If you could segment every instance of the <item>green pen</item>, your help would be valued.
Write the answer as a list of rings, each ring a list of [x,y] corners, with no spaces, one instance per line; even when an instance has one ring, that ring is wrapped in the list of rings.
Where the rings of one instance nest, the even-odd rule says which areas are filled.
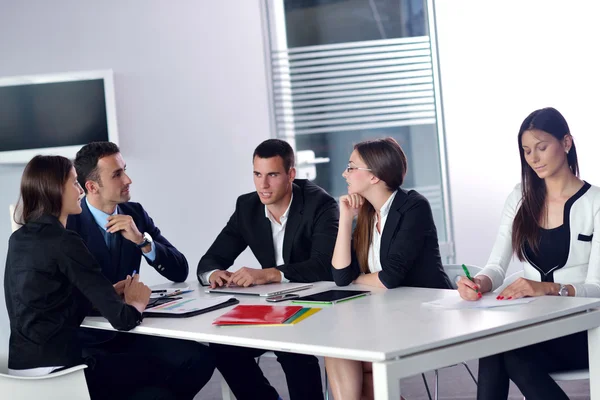
[[[473,278],[471,276],[469,271],[465,265],[466,264],[462,264],[462,268],[465,274],[466,278],[473,282],[474,282]],[[478,294],[478,289],[474,289]]]

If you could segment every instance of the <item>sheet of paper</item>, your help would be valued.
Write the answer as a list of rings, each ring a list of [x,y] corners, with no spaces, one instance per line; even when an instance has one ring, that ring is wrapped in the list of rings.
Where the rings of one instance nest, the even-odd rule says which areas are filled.
[[[235,296],[217,296],[219,297],[201,298],[186,298],[167,303],[154,307],[146,309],[145,312],[172,314],[183,314],[212,307],[228,301]]]
[[[535,300],[535,297],[529,297],[511,300],[496,300],[497,294],[493,293],[486,294],[479,301],[469,301],[463,300],[456,292],[456,296],[447,297],[430,302],[424,303],[425,305],[449,309],[467,309],[488,308],[503,307],[529,303]]]

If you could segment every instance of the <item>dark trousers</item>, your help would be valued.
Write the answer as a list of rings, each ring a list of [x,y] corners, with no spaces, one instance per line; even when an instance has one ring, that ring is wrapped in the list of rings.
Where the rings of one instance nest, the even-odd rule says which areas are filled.
[[[256,399],[267,400],[277,400],[280,396],[265,377],[255,359],[266,352],[266,350],[211,344],[210,346],[215,352],[217,367],[238,400],[252,400]],[[320,365],[317,358],[313,356],[282,352],[275,352],[277,359],[284,371],[291,400],[323,400],[323,394]]]
[[[587,331],[578,333],[484,358],[479,360],[478,384],[477,400],[507,400],[509,388],[509,380],[513,381],[527,400],[568,400],[568,397],[555,381],[548,375],[553,372],[582,369],[589,368],[588,354]]]
[[[89,393],[92,400],[177,400],[177,396],[168,383],[171,372],[161,369],[161,361],[149,355],[138,355],[133,357],[129,354],[97,354],[96,356],[86,358],[88,368],[84,370]]]
[[[98,390],[114,390],[110,387],[116,381],[121,381],[124,387],[137,386],[138,389],[148,386],[144,391],[146,397],[139,397],[154,399],[149,393],[157,393],[157,399],[167,398],[165,392],[174,394],[176,399],[191,400],[211,378],[215,367],[215,359],[212,349],[202,344],[196,342],[120,332],[113,338],[104,343],[84,346],[84,356],[96,360],[96,368],[88,368],[86,375],[99,382]],[[118,362],[129,368],[118,367]],[[88,384],[91,393],[91,386],[88,379]],[[150,375],[150,380],[146,379]]]

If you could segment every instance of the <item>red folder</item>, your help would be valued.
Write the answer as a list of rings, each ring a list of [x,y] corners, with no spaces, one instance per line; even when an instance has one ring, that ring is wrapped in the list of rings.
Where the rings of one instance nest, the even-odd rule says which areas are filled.
[[[216,319],[212,325],[253,325],[258,324],[262,325],[275,324],[281,324],[302,309],[302,306],[284,306],[262,305],[238,305],[228,312]]]

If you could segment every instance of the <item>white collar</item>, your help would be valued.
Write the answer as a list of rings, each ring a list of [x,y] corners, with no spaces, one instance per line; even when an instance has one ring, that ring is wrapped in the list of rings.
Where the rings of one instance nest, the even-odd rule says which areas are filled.
[[[290,202],[286,210],[282,216],[281,216],[280,220],[286,220],[288,217],[291,206],[293,199],[293,191],[291,197]],[[274,217],[272,217],[272,215],[269,211],[267,207],[267,205],[265,205],[265,217],[271,220],[272,218],[274,221]]]
[[[381,208],[380,213],[379,213],[382,219],[387,217],[391,208],[391,206],[396,195],[398,191],[399,190],[395,190],[390,196],[386,202],[385,202]]]

